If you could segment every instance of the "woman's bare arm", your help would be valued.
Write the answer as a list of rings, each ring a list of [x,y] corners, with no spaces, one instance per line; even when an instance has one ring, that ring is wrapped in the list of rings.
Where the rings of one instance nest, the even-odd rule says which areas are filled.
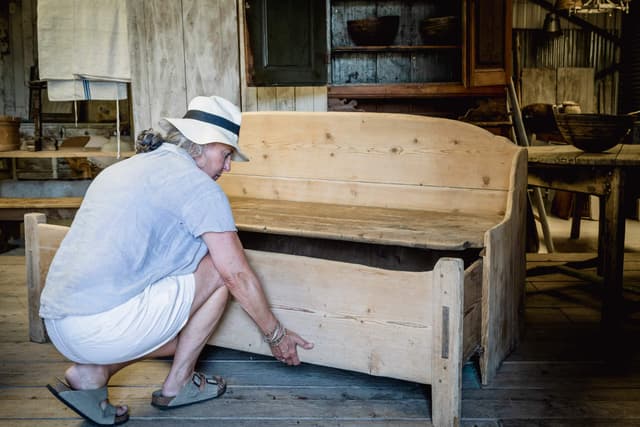
[[[276,329],[278,321],[270,308],[263,290],[262,285],[247,261],[244,250],[236,232],[225,232],[217,233],[209,232],[202,235],[214,264],[224,281],[227,287],[233,296],[254,321],[264,335],[268,335]],[[280,360],[291,365],[296,365],[300,363],[296,346],[299,345],[306,349],[311,349],[313,345],[303,339],[293,331],[287,330],[287,334],[279,344],[271,347],[274,356]]]

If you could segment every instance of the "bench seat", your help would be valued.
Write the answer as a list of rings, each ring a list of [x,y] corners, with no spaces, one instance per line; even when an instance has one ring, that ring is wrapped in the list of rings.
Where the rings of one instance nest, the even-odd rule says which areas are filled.
[[[75,211],[79,208],[82,201],[82,197],[66,197],[44,198],[14,198],[0,197],[0,220],[9,221],[22,221],[25,214],[31,212],[40,212],[45,213],[51,218],[72,218]]]
[[[485,232],[502,221],[504,216],[486,213],[481,215],[465,213],[458,213],[331,204],[235,197],[230,199],[236,223],[239,230],[246,231],[305,237],[399,246],[438,250],[459,250],[484,247]]]

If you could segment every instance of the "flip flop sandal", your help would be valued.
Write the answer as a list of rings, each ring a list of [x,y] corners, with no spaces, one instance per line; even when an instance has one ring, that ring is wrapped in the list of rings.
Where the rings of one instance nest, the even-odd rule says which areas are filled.
[[[163,410],[176,408],[202,402],[216,398],[223,394],[226,390],[226,383],[222,377],[217,376],[207,377],[202,373],[194,372],[191,380],[186,383],[176,396],[169,397],[162,395],[162,390],[153,391],[151,404],[156,407]]]
[[[129,417],[128,410],[125,414],[118,416],[116,412],[116,407],[107,402],[103,410],[101,403],[107,399],[107,386],[91,390],[74,390],[59,378],[54,385],[47,384],[48,390],[59,400],[78,414],[87,420],[99,425],[118,425],[128,421]]]

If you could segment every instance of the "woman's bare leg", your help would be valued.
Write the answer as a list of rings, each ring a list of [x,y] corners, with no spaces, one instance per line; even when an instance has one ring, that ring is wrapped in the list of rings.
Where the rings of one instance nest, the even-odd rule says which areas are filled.
[[[162,391],[164,396],[175,396],[190,379],[193,373],[198,358],[207,341],[215,329],[226,307],[229,293],[221,277],[209,256],[205,256],[199,265],[195,273],[196,292],[189,320],[176,339],[173,347],[174,357],[171,369],[163,385]],[[170,348],[161,350],[172,350]]]
[[[188,322],[177,337],[160,348],[144,357],[144,359],[174,355],[174,359],[169,373],[163,384],[163,395],[168,396],[174,396],[191,377],[197,360],[209,337],[214,330],[225,309],[228,298],[228,291],[208,254],[203,259],[194,273],[195,281],[195,294]],[[103,387],[116,372],[140,359],[120,363],[104,365],[86,364],[74,364],[65,372],[65,377],[71,387],[77,390],[88,390]],[[127,406],[119,406],[117,412],[118,416],[127,412]]]

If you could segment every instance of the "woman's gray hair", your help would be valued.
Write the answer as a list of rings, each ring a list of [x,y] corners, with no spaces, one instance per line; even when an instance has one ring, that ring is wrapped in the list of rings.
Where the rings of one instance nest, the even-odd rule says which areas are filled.
[[[152,129],[147,129],[139,134],[136,140],[136,153],[141,153],[153,151],[164,143],[169,143],[181,148],[194,158],[203,154],[203,147],[200,145],[193,142],[188,139],[174,127],[168,130],[167,135],[163,137],[159,132],[156,132]]]

